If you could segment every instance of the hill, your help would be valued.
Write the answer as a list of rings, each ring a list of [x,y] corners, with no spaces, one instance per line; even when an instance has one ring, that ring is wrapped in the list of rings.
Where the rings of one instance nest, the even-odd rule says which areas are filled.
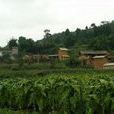
[[[71,32],[69,29],[66,29],[66,31],[59,33],[53,34],[51,35],[49,30],[45,31],[45,37],[41,40],[35,41],[31,39],[28,39],[22,36],[20,38],[19,36],[18,43],[16,39],[11,39],[8,43],[7,47],[11,48],[15,46],[18,46],[21,51],[28,53],[37,53],[42,54],[40,53],[47,54],[52,54],[56,53],[57,49],[60,47],[64,47],[75,50],[88,50],[86,49],[93,50],[107,50],[109,51],[114,50],[114,21],[110,22],[104,21],[100,23],[102,24],[98,26],[94,25],[96,24],[94,23],[90,25],[92,26],[88,27],[86,25],[85,29],[81,29],[77,28],[76,31]]]
[[[59,47],[63,47],[72,48],[78,48],[87,49],[89,48],[97,50],[113,50],[114,48],[114,21],[110,22],[112,23],[108,22],[102,22],[101,25],[97,26],[94,23],[89,27],[86,26],[85,29],[81,29],[77,28],[76,31],[72,32],[71,33],[69,29],[68,29],[65,31],[64,32],[52,35],[51,36],[46,38],[41,41],[44,43],[49,43],[54,44]]]

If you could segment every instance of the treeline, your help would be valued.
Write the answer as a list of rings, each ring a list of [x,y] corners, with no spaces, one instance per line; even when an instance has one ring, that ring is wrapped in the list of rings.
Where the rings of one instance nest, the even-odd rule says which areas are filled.
[[[89,27],[86,26],[85,29],[81,29],[77,28],[76,31],[72,32],[71,33],[69,29],[68,29],[64,32],[57,34],[52,35],[50,38],[44,40],[47,40],[49,42],[53,42],[53,44],[58,44],[59,46],[68,47],[66,48],[80,49],[82,50],[83,49],[85,50],[86,49],[103,50],[113,50],[114,48],[114,22],[113,20],[110,24],[110,22],[107,22],[103,21],[100,26],[96,26],[94,23]]]
[[[77,28],[76,31],[72,32],[68,29],[67,28],[64,32],[51,35],[49,30],[45,31],[45,35],[43,39],[42,40],[34,41],[32,38],[28,39],[25,37],[20,36],[18,40],[16,39],[11,39],[6,47],[11,48],[17,46],[19,47],[20,52],[26,53],[30,53],[37,54],[37,53],[42,54],[52,54],[56,53],[58,48],[61,47],[65,47],[70,49],[83,50],[89,49],[94,50],[114,50],[114,21],[110,22],[104,21],[100,23],[102,24],[98,26],[97,27],[95,23],[91,24],[91,26],[90,27],[86,26],[85,29],[81,29]]]

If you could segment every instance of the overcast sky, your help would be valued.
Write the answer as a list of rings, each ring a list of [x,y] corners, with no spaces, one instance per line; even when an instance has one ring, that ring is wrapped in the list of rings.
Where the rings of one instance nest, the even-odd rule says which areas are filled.
[[[48,29],[47,28],[51,30],[51,33],[55,33],[63,31],[67,28],[68,28],[72,31],[76,30],[77,26],[79,28],[85,28],[86,25],[90,26],[89,25],[94,22],[98,25],[102,21],[110,21],[114,20],[114,0],[0,0],[0,46],[4,46],[12,37],[17,38],[20,36],[24,36],[28,38],[32,38],[36,40],[43,38],[44,32],[43,34],[44,29]]]

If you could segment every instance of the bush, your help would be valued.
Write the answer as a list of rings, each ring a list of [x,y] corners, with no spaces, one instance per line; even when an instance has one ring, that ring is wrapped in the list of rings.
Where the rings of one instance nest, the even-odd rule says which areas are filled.
[[[19,58],[18,61],[19,68],[21,68],[24,64],[24,62],[22,58]]]
[[[75,58],[71,58],[67,60],[66,59],[65,65],[66,63],[66,66],[72,67],[76,67],[81,65],[81,61],[79,59]]]

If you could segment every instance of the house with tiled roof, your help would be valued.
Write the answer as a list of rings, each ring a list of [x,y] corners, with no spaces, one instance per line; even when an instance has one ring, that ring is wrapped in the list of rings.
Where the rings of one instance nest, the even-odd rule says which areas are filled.
[[[102,51],[80,51],[79,54],[79,58],[81,61],[82,65],[86,65],[91,66],[98,69],[102,69],[104,64],[108,63],[109,61],[108,56],[109,58],[110,53],[108,51],[104,51],[100,50]]]

